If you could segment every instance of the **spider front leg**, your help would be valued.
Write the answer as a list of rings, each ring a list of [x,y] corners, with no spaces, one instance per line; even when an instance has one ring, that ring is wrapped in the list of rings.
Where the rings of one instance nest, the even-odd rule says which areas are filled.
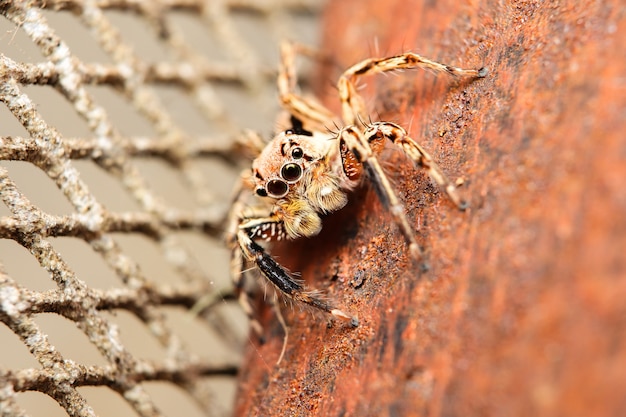
[[[324,300],[318,292],[306,289],[302,281],[295,279],[280,265],[276,261],[273,257],[266,252],[264,248],[255,241],[253,237],[259,236],[260,231],[267,230],[278,230],[282,228],[281,223],[274,217],[269,217],[265,219],[252,219],[241,224],[237,237],[240,248],[246,259],[253,261],[265,277],[284,295],[296,301],[309,305],[341,319],[350,321],[353,326],[359,325],[357,319],[347,314]]]
[[[367,118],[367,114],[364,103],[363,98],[358,94],[356,86],[356,78],[360,76],[398,70],[418,68],[432,70],[436,72],[443,72],[455,77],[482,78],[486,76],[488,72],[486,68],[474,69],[465,69],[437,62],[409,52],[404,54],[386,58],[370,58],[354,65],[344,72],[340,78],[337,85],[342,106],[342,114],[343,120],[346,125],[364,125]]]
[[[385,140],[389,140],[395,145],[399,147],[418,165],[426,170],[436,183],[444,189],[449,197],[461,211],[468,206],[460,196],[455,186],[447,177],[433,159],[422,147],[409,137],[404,129],[392,123],[384,122],[378,122],[370,125],[362,132],[355,127],[345,128],[340,134],[340,151],[345,174],[353,181],[360,177],[362,169],[365,168],[369,178],[372,182],[381,201],[392,215],[408,245],[411,255],[416,259],[421,257],[423,253],[416,239],[407,217],[403,206],[393,189],[377,158],[384,148]]]

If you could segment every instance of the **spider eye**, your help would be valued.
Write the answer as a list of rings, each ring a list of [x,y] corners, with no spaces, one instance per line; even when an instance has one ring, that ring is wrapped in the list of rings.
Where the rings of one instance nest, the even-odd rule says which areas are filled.
[[[267,195],[267,191],[263,188],[257,188],[256,190],[256,194],[262,197],[266,197]]]
[[[274,179],[267,182],[267,192],[271,197],[276,198],[281,198],[285,196],[288,192],[289,188],[286,182],[279,180]]]
[[[298,147],[295,147],[292,151],[291,153],[293,158],[295,159],[299,159],[303,157],[303,152],[302,148]]]
[[[282,178],[289,182],[294,182],[300,179],[302,175],[302,168],[298,164],[292,163],[286,163],[281,169],[281,174],[280,172]]]

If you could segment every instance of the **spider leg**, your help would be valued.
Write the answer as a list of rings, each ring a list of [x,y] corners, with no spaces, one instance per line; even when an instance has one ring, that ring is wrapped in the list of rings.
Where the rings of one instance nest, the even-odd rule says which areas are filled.
[[[241,174],[238,182],[235,187],[232,206],[228,220],[227,229],[225,235],[225,241],[231,253],[230,262],[230,273],[236,295],[240,305],[244,312],[250,320],[250,324],[254,332],[260,337],[263,333],[261,324],[256,320],[251,302],[251,296],[244,290],[245,278],[244,268],[245,262],[244,257],[238,241],[238,236],[239,224],[247,211],[246,198],[248,189],[252,188],[249,170],[244,170]]]
[[[483,67],[479,69],[464,69],[440,63],[410,52],[404,54],[386,58],[370,58],[354,65],[345,71],[338,81],[338,87],[342,108],[342,117],[346,125],[354,125],[360,122],[367,120],[367,114],[363,99],[357,91],[356,84],[356,77],[364,75],[368,75],[397,70],[419,68],[432,70],[436,72],[443,72],[455,77],[464,77],[481,78],[487,76],[487,69]]]
[[[242,156],[246,160],[251,162],[260,154],[267,145],[267,141],[257,132],[246,128],[242,133],[235,138],[235,145],[234,151]]]
[[[347,150],[341,154],[352,157],[358,162],[351,161],[351,170],[359,173],[353,177],[357,178],[360,177],[360,172],[363,166],[373,184],[379,198],[385,207],[389,210],[393,217],[408,245],[411,255],[416,259],[422,258],[423,253],[417,241],[405,213],[404,207],[398,198],[365,136],[357,129],[353,127],[349,127],[342,130],[340,134],[340,146]]]
[[[307,130],[313,130],[324,131],[327,124],[336,117],[326,108],[318,102],[301,96],[296,93],[296,84],[295,56],[299,53],[301,54],[312,55],[311,51],[302,45],[286,41],[281,44],[280,53],[281,58],[277,82],[279,95],[283,108],[289,112],[294,117],[302,122]]]
[[[402,204],[394,191],[377,158],[384,147],[384,141],[388,140],[400,148],[419,166],[425,169],[433,180],[444,189],[447,195],[460,210],[464,210],[468,205],[460,196],[455,186],[447,177],[433,159],[419,144],[409,137],[404,129],[392,123],[384,122],[377,122],[370,125],[362,133],[355,127],[345,128],[340,135],[341,154],[343,159],[344,171],[349,178],[359,178],[364,167],[382,203],[388,208],[406,241],[413,257],[418,258],[422,256],[422,251],[416,240]]]
[[[244,171],[237,186],[226,238],[228,245],[231,250],[231,275],[243,309],[250,319],[253,327],[257,334],[262,334],[261,325],[254,318],[254,312],[248,295],[243,289],[243,269],[246,261],[252,261],[262,273],[281,293],[290,298],[329,313],[336,317],[350,321],[354,327],[358,324],[358,320],[337,308],[328,302],[316,291],[307,290],[301,281],[293,278],[286,270],[275,261],[256,240],[281,240],[288,237],[281,217],[274,213],[267,215],[268,208],[263,206],[255,207],[250,207],[246,204],[247,188],[250,188],[248,171]]]
[[[307,290],[301,281],[293,278],[282,266],[277,263],[275,259],[264,250],[264,248],[254,241],[246,230],[242,228],[238,234],[238,238],[239,244],[245,257],[253,261],[265,277],[282,293],[286,296],[294,300],[311,306],[331,314],[341,319],[350,321],[353,326],[359,325],[357,319],[335,307],[322,298],[318,292]]]
[[[409,137],[405,129],[395,124],[388,122],[375,122],[368,126],[364,133],[369,144],[387,139],[400,148],[420,167],[426,170],[429,175],[446,193],[452,202],[462,211],[466,209],[468,205],[466,201],[461,197],[456,186],[445,174],[439,166],[427,152],[416,141]],[[375,148],[382,149],[382,146]]]

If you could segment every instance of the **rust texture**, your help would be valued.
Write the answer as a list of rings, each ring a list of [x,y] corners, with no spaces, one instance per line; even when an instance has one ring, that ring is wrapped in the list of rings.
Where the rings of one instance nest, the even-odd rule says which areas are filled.
[[[623,186],[626,175],[626,15],[621,0],[596,1],[364,1],[332,1],[326,13],[324,49],[336,64],[319,73],[318,83],[328,105],[337,107],[336,92],[329,85],[343,68],[372,55],[392,55],[409,49],[442,62],[469,67],[487,66],[490,76],[469,84],[414,71],[362,80],[373,117],[401,123],[419,140],[452,178],[463,177],[463,191],[472,205],[465,214],[458,211],[420,170],[414,170],[400,152],[387,152],[385,162],[427,253],[428,272],[408,260],[406,244],[370,186],[352,196],[350,207],[326,219],[324,231],[317,238],[297,242],[280,251],[280,259],[313,286],[324,290],[346,310],[359,316],[361,326],[354,329],[297,307],[283,309],[291,331],[284,360],[276,365],[284,335],[270,311],[264,316],[268,341],[250,347],[242,373],[236,409],[238,415],[283,416],[617,416],[626,414],[626,195]]]

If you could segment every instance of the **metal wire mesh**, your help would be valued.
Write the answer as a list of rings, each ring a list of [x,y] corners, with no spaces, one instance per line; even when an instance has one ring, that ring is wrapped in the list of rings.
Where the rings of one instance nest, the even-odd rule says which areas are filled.
[[[228,255],[221,245],[222,220],[227,209],[229,191],[236,174],[236,137],[244,127],[270,133],[277,106],[273,89],[278,40],[285,37],[308,43],[315,43],[316,19],[321,3],[315,0],[247,1],[151,0],[84,0],[0,1],[0,147],[0,299],[0,414],[13,416],[172,415],[230,415],[241,343],[246,341],[247,323],[236,305],[228,297]],[[187,311],[208,293],[216,302],[196,317]]]

